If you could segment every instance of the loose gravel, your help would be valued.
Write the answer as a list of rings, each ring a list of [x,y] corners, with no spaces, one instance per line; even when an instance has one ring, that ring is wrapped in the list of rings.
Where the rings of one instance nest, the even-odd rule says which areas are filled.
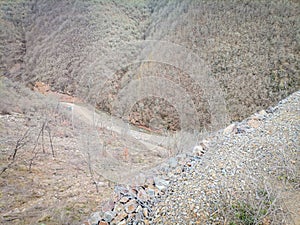
[[[128,186],[116,192],[118,197],[111,201],[111,209],[98,215],[107,215],[109,219],[99,216],[99,224],[264,224],[299,224],[300,197],[298,193],[299,189],[299,145],[300,91],[281,101],[277,106],[259,112],[241,122],[232,125],[211,135],[196,146],[193,153],[180,155],[169,160],[168,164],[156,169],[156,174],[153,179],[147,179],[146,184],[136,187]],[[123,213],[120,221],[109,217],[120,218],[118,211]],[[143,199],[147,201],[140,201],[139,195]],[[131,209],[127,209],[130,201]]]
[[[286,196],[290,196],[285,192],[294,193],[293,207],[289,208],[292,218],[287,218],[289,212],[285,211],[279,206],[268,206],[268,213],[255,219],[255,224],[285,224],[294,219],[300,209],[298,192],[299,188],[299,120],[300,116],[299,109],[300,92],[296,92],[273,108],[258,113],[240,123],[236,123],[236,129],[232,129],[232,133],[228,134],[224,131],[218,133],[209,139],[209,146],[206,153],[200,158],[191,159],[190,164],[183,173],[177,174],[171,171],[169,188],[160,203],[155,206],[153,210],[155,213],[154,224],[221,224],[230,222],[232,212],[234,205],[240,202],[246,202],[258,207],[261,202],[259,192],[265,192],[277,200],[279,204],[284,202]],[[277,216],[270,211],[278,209]]]

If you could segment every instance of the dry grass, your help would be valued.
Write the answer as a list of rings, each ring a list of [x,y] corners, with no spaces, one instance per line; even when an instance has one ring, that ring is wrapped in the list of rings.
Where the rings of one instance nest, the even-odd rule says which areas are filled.
[[[0,122],[1,155],[0,162],[1,173],[0,178],[1,191],[0,196],[0,218],[1,224],[35,224],[39,223],[50,224],[79,224],[89,216],[90,212],[96,210],[102,201],[110,197],[111,189],[106,179],[102,179],[103,184],[97,190],[90,172],[86,156],[78,148],[78,138],[72,129],[71,122],[67,116],[57,108],[54,100],[32,93],[28,102],[22,100],[28,98],[26,88],[15,84],[19,91],[10,86],[8,90],[2,87],[1,93],[9,92],[9,102],[1,102],[6,110],[5,114],[1,115]],[[13,112],[16,107],[25,108],[22,114]]]

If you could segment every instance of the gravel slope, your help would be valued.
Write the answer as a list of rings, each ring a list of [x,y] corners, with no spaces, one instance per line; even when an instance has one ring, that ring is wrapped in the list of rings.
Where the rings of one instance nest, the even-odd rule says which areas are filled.
[[[300,201],[299,190],[299,147],[300,92],[296,92],[273,108],[254,115],[242,122],[237,124],[237,131],[229,129],[219,133],[209,139],[209,146],[203,157],[191,159],[191,162],[184,172],[178,174],[172,171],[168,174],[170,181],[169,189],[162,200],[154,209],[155,215],[155,224],[224,224],[254,224],[299,224]],[[249,217],[253,218],[253,223],[246,223],[245,219],[237,218],[237,214],[241,211],[242,205],[249,211]],[[250,217],[251,212],[256,214]],[[268,204],[265,203],[268,198]],[[265,210],[262,214],[261,210]]]
[[[103,225],[114,224],[246,224],[259,224],[264,225],[277,224],[299,224],[300,200],[299,190],[300,186],[299,173],[299,128],[300,90],[282,101],[275,107],[260,111],[239,123],[235,123],[209,136],[200,142],[191,153],[177,155],[150,171],[144,171],[142,175],[146,178],[143,185],[116,185],[113,194],[114,198],[102,205],[85,224],[92,225],[99,224]]]

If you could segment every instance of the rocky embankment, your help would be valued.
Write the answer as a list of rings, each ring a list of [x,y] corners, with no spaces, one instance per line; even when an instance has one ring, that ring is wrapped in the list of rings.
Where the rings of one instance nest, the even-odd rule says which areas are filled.
[[[134,186],[115,186],[114,197],[102,205],[84,224],[91,225],[99,224],[103,225],[112,224],[224,224],[299,224],[300,201],[299,194],[299,125],[300,92],[296,92],[282,101],[275,107],[260,111],[241,122],[232,124],[223,130],[216,132],[196,146],[191,154],[182,154],[170,159],[163,165],[154,169],[150,174],[156,174],[151,176],[144,175],[144,185]]]

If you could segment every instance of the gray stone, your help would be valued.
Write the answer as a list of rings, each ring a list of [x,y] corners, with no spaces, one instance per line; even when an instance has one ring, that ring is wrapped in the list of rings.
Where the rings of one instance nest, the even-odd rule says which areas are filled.
[[[230,125],[224,129],[223,134],[225,135],[229,135],[236,132],[237,129],[237,125],[234,123]]]
[[[99,224],[98,223],[101,219],[101,217],[100,212],[96,212],[92,214],[89,220],[89,223],[93,225],[95,224]]]
[[[117,202],[114,207],[114,210],[112,210],[116,213],[120,213],[119,212],[123,211],[123,209],[124,205],[122,203],[118,202]]]
[[[116,225],[126,225],[126,220],[121,220],[123,221],[121,221]]]
[[[121,211],[121,213],[120,211],[114,219],[112,223],[113,224],[117,224],[121,222],[123,221],[121,220],[123,220],[129,215],[123,211]]]
[[[205,152],[202,146],[200,145],[196,146],[193,148],[193,154],[196,156],[202,156]]]
[[[171,168],[175,168],[178,164],[177,159],[173,157],[169,159],[169,165]]]
[[[203,147],[200,145],[198,145],[193,148],[193,152],[204,151]]]
[[[267,115],[267,112],[265,110],[261,110],[261,112],[260,110],[258,114],[263,115],[263,116]]]
[[[139,199],[145,201],[149,199],[149,197],[144,189],[141,188],[138,192],[138,195],[137,195]]]
[[[164,190],[168,187],[169,183],[169,182],[163,179],[156,177],[154,179],[155,185],[160,191]]]
[[[149,196],[151,197],[155,197],[155,190],[150,188],[148,188],[147,191]]]
[[[116,213],[112,211],[108,211],[104,213],[104,220],[107,222],[111,222],[116,215]]]
[[[102,212],[111,211],[113,210],[114,206],[114,201],[112,200],[107,200],[109,201],[105,201],[102,205]]]
[[[204,139],[203,139],[200,144],[204,150],[207,150],[208,146],[209,148],[210,142],[208,140]]]
[[[135,209],[137,210],[134,210],[138,213],[141,213],[143,209],[140,205]]]

